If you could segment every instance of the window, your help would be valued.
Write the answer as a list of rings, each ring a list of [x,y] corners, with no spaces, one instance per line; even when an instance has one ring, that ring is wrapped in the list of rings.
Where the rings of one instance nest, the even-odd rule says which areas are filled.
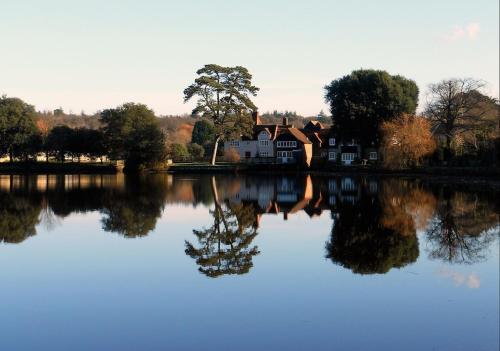
[[[377,160],[377,152],[370,152],[369,155],[369,159],[372,160]]]
[[[277,147],[281,147],[286,148],[295,147],[297,146],[297,142],[295,141],[278,141],[277,143]]]
[[[290,151],[277,151],[277,157],[288,158],[292,158],[292,152]]]
[[[341,190],[344,191],[354,191],[356,190],[356,186],[354,182],[351,178],[343,178],[341,182]]]
[[[260,157],[270,157],[269,152],[265,151],[263,152],[261,152],[259,153]]]
[[[342,153],[342,157],[341,155],[342,161],[354,161],[354,160],[356,156],[356,154],[354,153]]]
[[[260,140],[259,143],[260,146],[265,146],[265,147],[269,146],[269,140]]]
[[[331,161],[335,161],[336,159],[336,152],[329,152],[328,155],[328,159]]]
[[[229,144],[230,147],[239,147],[239,141],[230,141]]]
[[[330,138],[329,140],[329,144],[330,146],[334,146],[336,145],[336,141],[335,138]]]

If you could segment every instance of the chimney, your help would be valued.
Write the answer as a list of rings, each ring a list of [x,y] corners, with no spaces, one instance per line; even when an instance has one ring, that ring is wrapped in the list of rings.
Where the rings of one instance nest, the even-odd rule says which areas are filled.
[[[253,113],[252,111],[252,118],[255,125],[260,125],[261,123],[260,117],[258,111],[254,111]]]
[[[287,117],[283,117],[283,124],[284,126],[288,125],[288,118]]]

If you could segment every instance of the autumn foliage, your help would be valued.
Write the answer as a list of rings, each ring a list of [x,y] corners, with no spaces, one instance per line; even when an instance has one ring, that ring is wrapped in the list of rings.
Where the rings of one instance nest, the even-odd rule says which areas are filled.
[[[391,121],[384,122],[381,126],[381,130],[383,138],[382,143],[382,148],[384,152],[384,165],[390,168],[402,168],[419,165],[424,157],[433,153],[436,147],[436,143],[432,135],[430,122],[426,119],[422,117],[404,114],[399,117]]]
[[[225,161],[233,163],[236,163],[240,161],[240,156],[238,150],[237,150],[234,148],[230,148],[226,150],[225,149],[224,156]]]

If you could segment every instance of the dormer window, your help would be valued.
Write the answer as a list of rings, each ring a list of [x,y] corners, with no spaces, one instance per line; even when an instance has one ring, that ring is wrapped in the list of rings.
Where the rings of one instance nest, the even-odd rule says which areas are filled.
[[[329,138],[329,146],[334,146],[336,145],[336,141],[335,138]]]

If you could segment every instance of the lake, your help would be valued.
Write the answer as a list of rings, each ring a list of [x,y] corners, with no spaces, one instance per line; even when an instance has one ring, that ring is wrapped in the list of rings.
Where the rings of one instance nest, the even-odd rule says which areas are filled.
[[[328,177],[299,175],[276,176],[162,175],[135,177],[120,175],[0,175],[0,350],[456,350],[499,350],[499,225],[500,192],[498,183],[457,182],[447,179],[396,178],[361,176]]]

